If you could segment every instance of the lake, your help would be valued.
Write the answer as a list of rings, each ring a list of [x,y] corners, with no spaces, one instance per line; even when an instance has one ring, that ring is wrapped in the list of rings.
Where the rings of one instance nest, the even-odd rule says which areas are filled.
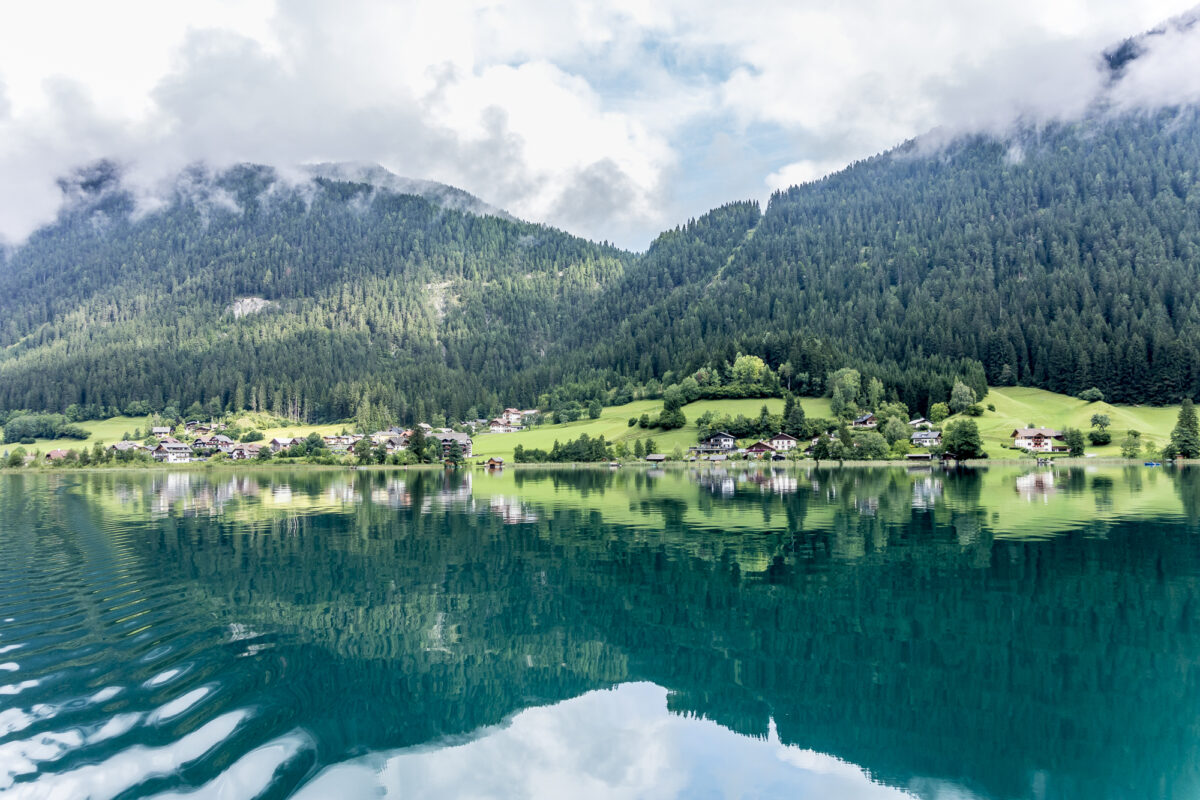
[[[481,471],[154,471],[0,474],[0,794],[17,798],[750,798],[1200,798],[1200,469],[1100,468],[883,469],[582,469]]]

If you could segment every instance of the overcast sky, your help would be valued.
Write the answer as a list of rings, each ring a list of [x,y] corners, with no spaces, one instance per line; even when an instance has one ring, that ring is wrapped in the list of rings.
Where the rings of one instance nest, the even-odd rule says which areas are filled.
[[[729,200],[766,197],[775,189],[810,180],[924,132],[1002,128],[1019,116],[1045,118],[1079,113],[1100,91],[1099,51],[1189,9],[1196,0],[1010,0],[982,3],[953,0],[761,0],[753,5],[702,0],[683,2],[457,2],[442,0],[384,3],[369,0],[62,2],[40,0],[0,5],[0,236],[16,242],[54,215],[61,197],[53,179],[79,164],[106,156],[127,165],[132,179],[149,188],[191,161],[291,164],[347,160],[377,162],[402,175],[448,182],[527,219],[643,250],[656,233]],[[1164,38],[1161,58],[1142,61],[1127,90],[1133,105],[1194,99],[1200,68],[1200,38],[1194,32]]]

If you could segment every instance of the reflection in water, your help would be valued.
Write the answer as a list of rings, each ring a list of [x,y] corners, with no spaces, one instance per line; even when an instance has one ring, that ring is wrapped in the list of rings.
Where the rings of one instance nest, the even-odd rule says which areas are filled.
[[[499,798],[645,797],[800,797],[882,800],[913,797],[907,792],[875,783],[864,770],[830,756],[781,744],[773,727],[764,739],[742,737],[717,724],[669,712],[667,690],[649,683],[625,683],[610,691],[595,691],[549,706],[522,710],[504,725],[488,729],[475,739],[441,748],[421,748],[373,754],[326,768],[298,793],[300,800],[320,800],[336,797],[476,797]]]
[[[70,473],[0,475],[0,789],[16,797],[222,796],[538,796],[709,796],[1078,798],[1195,796],[1200,790],[1200,476],[1189,470],[1105,469],[946,471],[725,468],[674,470],[508,470],[503,473],[421,472]]]

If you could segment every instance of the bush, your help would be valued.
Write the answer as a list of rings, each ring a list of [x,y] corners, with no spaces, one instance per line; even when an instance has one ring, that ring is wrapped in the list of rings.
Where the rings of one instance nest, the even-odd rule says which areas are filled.
[[[1104,399],[1104,395],[1097,387],[1092,387],[1085,390],[1079,394],[1079,399],[1083,400],[1086,402],[1102,402]]]
[[[987,403],[987,410],[993,412],[997,411],[996,410],[995,406],[993,403],[989,403],[988,405]]]
[[[980,417],[984,412],[983,406],[978,403],[974,403],[969,405],[964,409],[964,413],[973,417]]]
[[[1106,430],[1091,430],[1087,435],[1092,445],[1096,446],[1107,445],[1113,440],[1110,432]]]
[[[242,435],[240,439],[241,442],[246,443],[262,441],[264,438],[262,431],[256,429],[252,429]]]

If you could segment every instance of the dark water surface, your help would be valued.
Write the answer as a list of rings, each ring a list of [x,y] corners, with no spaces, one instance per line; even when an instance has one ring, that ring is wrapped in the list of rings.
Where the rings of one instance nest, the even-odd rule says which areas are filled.
[[[414,472],[155,472],[0,475],[0,795],[22,798],[733,797],[892,798],[1200,798],[1200,471],[1103,468],[975,471],[835,470]]]

